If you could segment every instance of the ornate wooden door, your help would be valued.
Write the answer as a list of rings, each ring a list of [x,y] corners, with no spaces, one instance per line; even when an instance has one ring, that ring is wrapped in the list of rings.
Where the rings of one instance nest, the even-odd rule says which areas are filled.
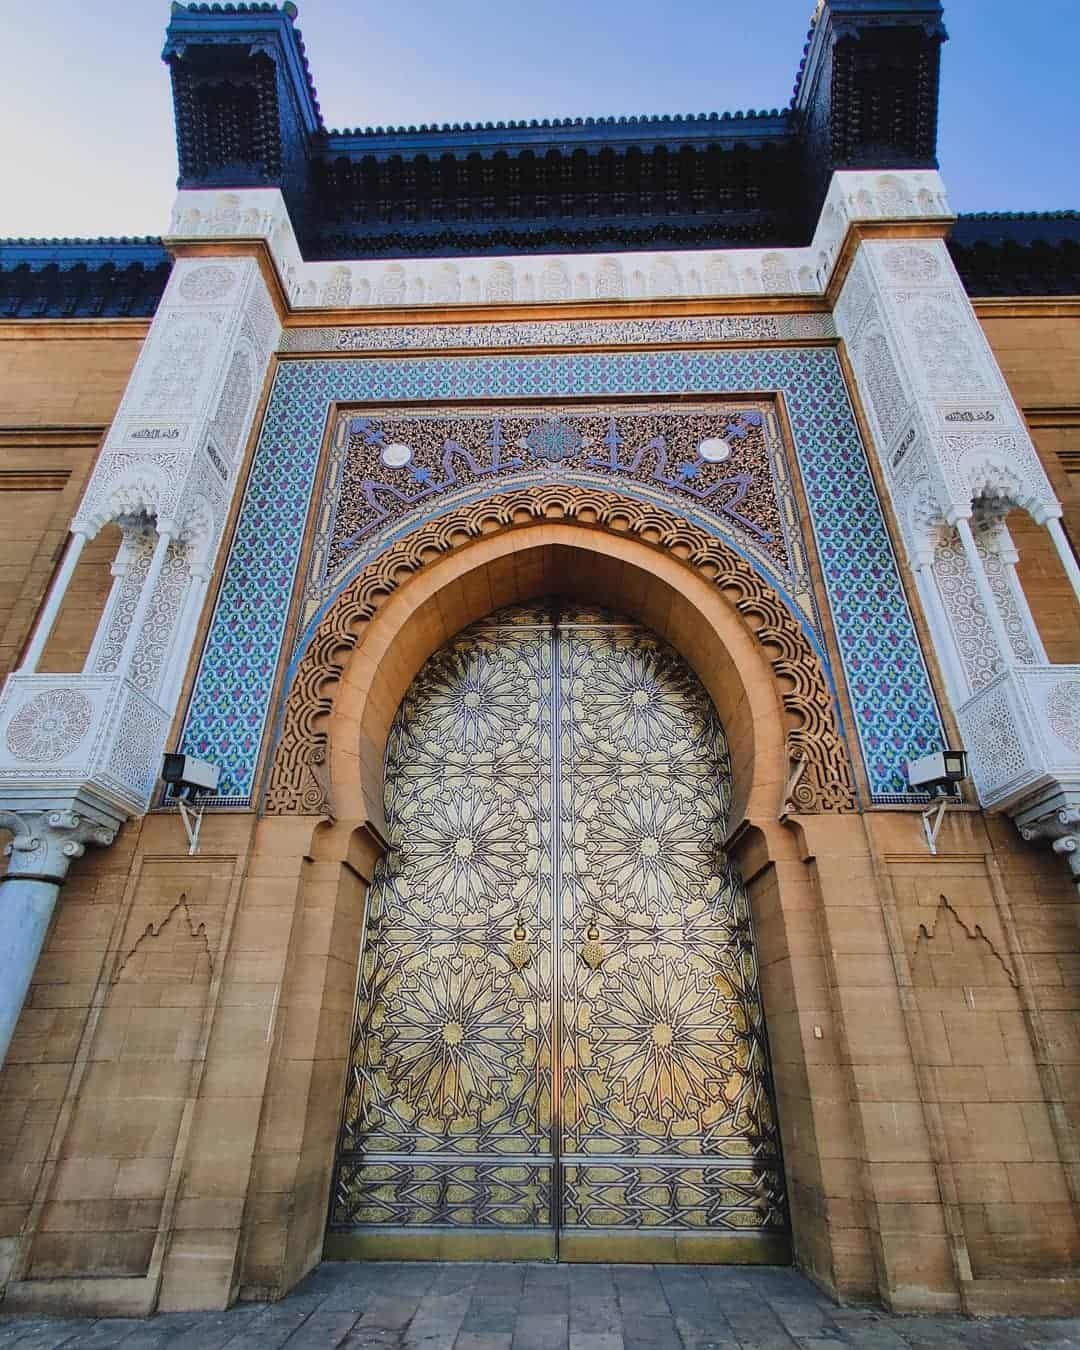
[[[560,1257],[572,1260],[787,1260],[783,1186],[748,905],[741,883],[722,852],[731,776],[725,737],[706,693],[684,662],[654,635],[607,612],[551,604],[502,612],[460,634],[425,665],[400,707],[387,749],[386,796],[390,844],[369,897],[346,1099],[331,1205],[327,1255]]]

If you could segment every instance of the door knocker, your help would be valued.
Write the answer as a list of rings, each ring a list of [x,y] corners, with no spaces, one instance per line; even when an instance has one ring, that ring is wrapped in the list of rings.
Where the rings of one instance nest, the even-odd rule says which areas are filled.
[[[594,919],[589,921],[585,936],[586,940],[581,949],[581,960],[594,971],[598,970],[602,964],[605,956],[605,951],[600,939],[600,931]]]
[[[532,953],[528,941],[528,931],[519,921],[513,932],[513,940],[507,952],[508,959],[515,970],[520,971],[532,961]]]

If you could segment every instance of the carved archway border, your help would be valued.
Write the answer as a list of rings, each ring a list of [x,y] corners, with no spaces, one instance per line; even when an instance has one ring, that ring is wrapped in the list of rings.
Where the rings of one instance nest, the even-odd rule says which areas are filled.
[[[425,566],[480,537],[544,521],[567,519],[576,525],[634,537],[684,563],[728,597],[771,664],[783,706],[795,721],[786,731],[786,744],[793,770],[784,809],[803,813],[858,810],[851,762],[838,722],[836,706],[821,660],[777,591],[730,546],[704,529],[651,505],[607,491],[562,484],[520,489],[471,504],[418,528],[374,559],[342,591],[320,623],[300,661],[286,699],[280,738],[273,754],[264,807],[267,814],[319,814],[328,813],[328,719],[333,710],[337,686],[351,651],[361,642],[365,625],[390,595]]]

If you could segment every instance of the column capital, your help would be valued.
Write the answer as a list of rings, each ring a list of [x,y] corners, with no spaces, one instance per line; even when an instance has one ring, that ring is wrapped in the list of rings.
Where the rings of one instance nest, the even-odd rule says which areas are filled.
[[[1080,889],[1080,792],[1057,789],[1035,805],[1011,813],[1022,836],[1028,842],[1049,841],[1053,852],[1064,859],[1068,864],[1074,882]]]
[[[1032,503],[1028,508],[1035,522],[1041,526],[1047,526],[1051,520],[1062,520],[1064,513],[1062,505],[1056,499],[1051,502],[1045,503]]]
[[[83,855],[88,843],[106,847],[114,841],[117,826],[72,810],[63,809],[21,812],[0,809],[0,828],[11,831],[13,838],[3,851],[9,859],[8,869],[3,880],[26,879],[42,880],[61,884],[72,861]]]

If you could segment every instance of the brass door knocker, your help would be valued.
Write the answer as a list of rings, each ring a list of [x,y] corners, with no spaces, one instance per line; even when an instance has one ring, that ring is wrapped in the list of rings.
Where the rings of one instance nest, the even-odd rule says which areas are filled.
[[[581,960],[594,971],[598,970],[602,964],[605,957],[605,951],[600,939],[600,931],[596,924],[594,919],[590,919],[585,935],[586,940],[581,949]]]
[[[515,970],[520,971],[532,961],[532,952],[528,942],[528,931],[520,921],[513,931],[513,940],[507,952],[508,959]]]

